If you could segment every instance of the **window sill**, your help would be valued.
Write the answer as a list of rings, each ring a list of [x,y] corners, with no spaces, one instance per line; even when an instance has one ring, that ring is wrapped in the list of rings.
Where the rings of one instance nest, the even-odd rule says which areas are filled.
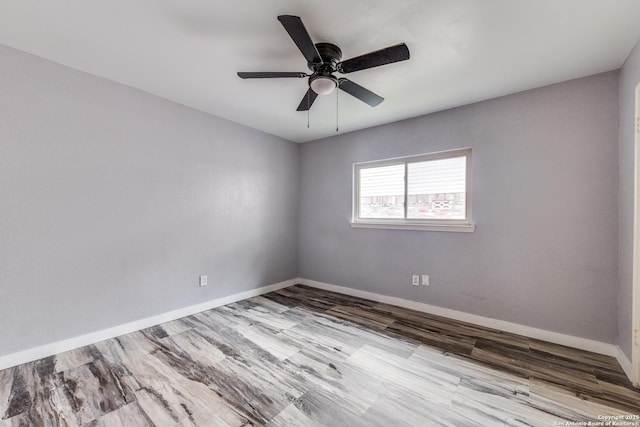
[[[475,231],[475,225],[465,224],[427,224],[380,222],[351,222],[350,224],[352,228],[363,228],[386,229],[398,229],[402,230],[425,231],[463,232],[470,233]]]

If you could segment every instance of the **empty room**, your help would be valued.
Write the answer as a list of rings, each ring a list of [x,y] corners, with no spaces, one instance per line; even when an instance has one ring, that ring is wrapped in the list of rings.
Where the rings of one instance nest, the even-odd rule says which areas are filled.
[[[59,1],[10,0],[0,4],[0,426],[382,426],[640,426],[640,138],[640,0],[383,0],[273,1]]]

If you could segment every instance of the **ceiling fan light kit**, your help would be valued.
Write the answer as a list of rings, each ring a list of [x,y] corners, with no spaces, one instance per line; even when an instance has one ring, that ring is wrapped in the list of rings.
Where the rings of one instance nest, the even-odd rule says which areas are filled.
[[[333,92],[337,86],[337,79],[332,76],[311,76],[309,84],[311,88],[316,94],[321,95],[327,95]]]
[[[277,17],[307,61],[307,65],[312,74],[297,72],[237,72],[238,76],[244,79],[263,78],[303,78],[308,77],[309,88],[298,106],[297,111],[308,111],[318,95],[328,95],[338,88],[373,107],[381,103],[385,99],[376,94],[346,78],[336,77],[335,73],[345,74],[410,59],[409,47],[402,43],[342,61],[342,50],[337,46],[330,43],[313,43],[300,17],[289,15],[282,15]]]

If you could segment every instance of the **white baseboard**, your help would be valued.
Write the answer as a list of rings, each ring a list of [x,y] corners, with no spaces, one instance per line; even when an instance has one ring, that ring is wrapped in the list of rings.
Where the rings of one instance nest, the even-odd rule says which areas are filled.
[[[631,362],[626,355],[619,346],[615,346],[616,348],[616,353],[615,357],[629,379],[632,380],[632,364]]]
[[[481,316],[404,299],[350,288],[301,278],[298,283],[312,287],[363,298],[371,300],[453,319],[524,336],[613,357],[617,358],[620,352],[617,346],[611,344],[540,329],[496,319]],[[629,375],[631,366],[629,361],[629,372],[625,371]]]
[[[0,356],[0,370],[78,348],[154,326],[228,304],[291,286],[300,282],[299,278],[285,281],[246,291],[183,308],[109,328],[57,342],[48,344],[11,354]]]
[[[363,298],[470,323],[584,350],[615,357],[628,377],[631,378],[631,362],[618,346],[606,343],[535,328],[440,307],[404,299],[301,278],[297,278],[246,291],[139,320],[57,342],[6,355],[0,357],[0,370],[85,346],[188,316],[214,308],[298,284]]]

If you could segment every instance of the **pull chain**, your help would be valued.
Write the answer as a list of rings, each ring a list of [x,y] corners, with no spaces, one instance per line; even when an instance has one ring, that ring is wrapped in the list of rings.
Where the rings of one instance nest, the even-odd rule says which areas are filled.
[[[339,97],[338,90],[336,90],[336,132],[339,132]],[[310,95],[308,91],[307,94],[306,98],[307,102],[307,128],[310,128]],[[338,89],[338,86],[335,88]]]
[[[336,132],[340,131],[339,130],[338,119],[338,95],[339,89],[340,88],[336,87]]]
[[[309,91],[312,89],[309,89],[306,96],[307,100],[307,127],[309,130],[310,124],[310,100]]]

